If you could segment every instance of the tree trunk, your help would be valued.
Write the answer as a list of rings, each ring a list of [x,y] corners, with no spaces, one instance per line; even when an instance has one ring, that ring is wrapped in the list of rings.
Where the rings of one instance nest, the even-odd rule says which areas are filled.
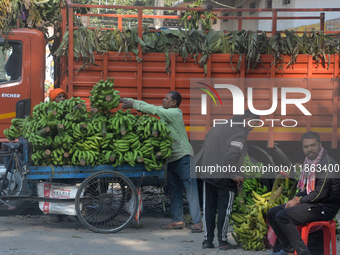
[[[159,18],[160,19],[154,19],[154,26],[156,29],[160,29],[158,28],[163,27],[163,19]],[[154,0],[155,5],[153,6],[158,7],[164,7],[165,0]],[[157,15],[163,15],[164,13],[164,11],[162,10],[154,10],[154,14]]]

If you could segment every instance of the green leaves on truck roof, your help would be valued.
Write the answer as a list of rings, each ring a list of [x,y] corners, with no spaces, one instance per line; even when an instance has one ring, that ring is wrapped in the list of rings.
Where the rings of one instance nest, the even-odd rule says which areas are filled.
[[[138,56],[139,52],[138,45],[139,44],[143,53],[152,52],[165,53],[165,70],[170,73],[170,58],[169,54],[178,54],[182,56],[184,63],[189,56],[195,59],[195,63],[203,67],[206,74],[207,66],[207,62],[211,53],[218,53],[231,54],[226,57],[226,62],[229,61],[234,71],[239,72],[243,54],[245,57],[245,65],[247,72],[258,69],[258,64],[262,65],[261,54],[272,54],[274,58],[272,65],[283,71],[284,65],[288,68],[294,64],[299,54],[311,54],[318,64],[329,67],[330,59],[330,54],[339,53],[339,42],[321,32],[313,30],[300,36],[294,31],[290,31],[286,30],[285,33],[278,33],[269,38],[264,31],[244,31],[246,30],[228,32],[220,31],[213,31],[206,33],[204,31],[196,30],[185,31],[180,29],[176,30],[164,29],[157,31],[151,31],[145,27],[143,33],[142,38],[139,38],[137,28],[120,30],[116,29],[111,30],[89,29],[84,26],[74,30],[74,55],[76,59],[83,59],[83,64],[81,68],[85,68],[92,64],[95,65],[94,54],[99,53],[101,54],[109,52],[109,56],[114,57],[124,51],[124,60],[131,59],[131,53],[136,55],[138,61],[143,61]],[[67,55],[68,39],[64,36],[63,41],[60,46],[55,55],[59,57]],[[236,66],[232,60],[235,55],[239,57]],[[285,64],[284,55],[290,56],[289,62]]]

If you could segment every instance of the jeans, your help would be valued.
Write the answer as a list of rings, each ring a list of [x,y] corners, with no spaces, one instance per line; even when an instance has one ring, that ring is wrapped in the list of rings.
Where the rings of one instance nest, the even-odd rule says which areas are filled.
[[[199,201],[197,185],[197,180],[194,178],[190,179],[190,156],[186,155],[180,159],[172,162],[168,162],[167,175],[168,189],[170,197],[170,204],[171,212],[173,216],[173,221],[179,222],[183,220],[183,187],[185,187],[186,194],[189,206],[189,210],[194,224],[201,222],[200,208]]]

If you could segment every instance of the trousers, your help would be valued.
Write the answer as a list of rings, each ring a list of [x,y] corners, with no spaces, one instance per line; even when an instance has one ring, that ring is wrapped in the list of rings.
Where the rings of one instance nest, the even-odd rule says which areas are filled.
[[[303,241],[299,232],[296,227],[296,226],[305,224],[310,222],[317,221],[327,221],[333,219],[335,215],[331,215],[324,211],[321,205],[315,204],[304,203],[285,209],[285,204],[271,208],[267,213],[267,218],[270,225],[273,229],[276,235],[283,246],[283,250],[288,253],[292,253],[296,251],[298,255],[312,255]]]
[[[190,178],[190,156],[186,155],[180,159],[172,162],[168,162],[167,174],[168,190],[170,197],[170,209],[173,216],[173,221],[179,222],[183,220],[183,192],[185,186],[185,190],[186,196],[188,201],[190,214],[194,224],[202,222],[201,218],[199,200],[197,184],[196,178]]]
[[[235,193],[225,189],[217,187],[209,183],[205,182],[203,184],[203,217],[204,235],[204,239],[208,242],[212,242],[214,238],[214,234],[216,223],[216,214],[218,210],[217,231],[217,237],[220,244],[228,241],[227,237],[227,233],[229,224],[229,217],[232,210],[233,200],[234,202]]]

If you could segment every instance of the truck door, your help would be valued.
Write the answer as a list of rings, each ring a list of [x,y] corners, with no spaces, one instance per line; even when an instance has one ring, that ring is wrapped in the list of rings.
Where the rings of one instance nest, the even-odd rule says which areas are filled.
[[[7,128],[11,125],[11,119],[16,116],[16,106],[18,101],[22,102],[21,108],[28,107],[28,114],[30,110],[30,69],[30,39],[25,36],[13,36],[9,42],[9,46],[5,44],[4,38],[0,37],[0,142],[4,140],[3,130]]]

